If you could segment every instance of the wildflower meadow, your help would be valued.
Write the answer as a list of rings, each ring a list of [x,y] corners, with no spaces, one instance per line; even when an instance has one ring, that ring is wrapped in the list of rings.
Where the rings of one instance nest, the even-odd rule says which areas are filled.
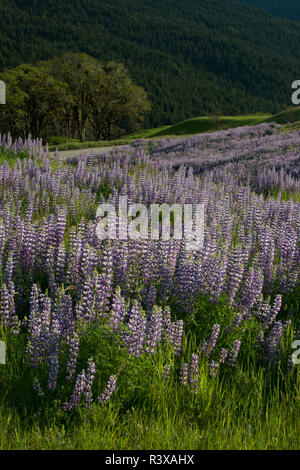
[[[0,137],[0,339],[3,351],[0,367],[0,449],[299,449],[300,387],[300,178],[300,132],[282,132],[281,126],[272,123],[180,138],[154,140],[138,139],[125,151],[64,159],[58,152],[53,159],[40,139],[13,140],[9,134]],[[166,240],[148,237],[100,239],[97,235],[98,209],[101,204],[110,204],[117,208],[121,197],[127,197],[130,204],[204,205],[204,243],[190,251],[185,240],[173,238],[174,220],[171,213],[171,236]]]

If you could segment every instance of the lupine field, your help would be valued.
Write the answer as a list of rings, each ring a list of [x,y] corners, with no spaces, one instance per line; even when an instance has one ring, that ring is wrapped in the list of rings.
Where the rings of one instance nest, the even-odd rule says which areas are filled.
[[[138,140],[125,152],[63,160],[59,153],[53,160],[40,140],[13,141],[9,135],[0,138],[0,339],[6,344],[6,363],[0,365],[0,449],[299,449],[300,387],[300,367],[292,359],[293,343],[300,338],[300,159],[299,154],[300,132],[283,133],[277,124],[263,124],[190,137],[154,141]],[[205,204],[204,246],[196,251],[187,251],[184,240],[99,240],[96,233],[98,205],[107,201],[118,206],[118,197],[126,195],[131,203]]]

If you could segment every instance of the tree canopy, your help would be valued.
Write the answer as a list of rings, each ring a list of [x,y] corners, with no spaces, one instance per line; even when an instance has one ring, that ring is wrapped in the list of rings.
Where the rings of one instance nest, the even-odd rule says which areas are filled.
[[[48,61],[39,62],[37,66],[29,65],[21,65],[14,69],[10,69],[0,74],[0,78],[7,84],[7,106],[0,108],[0,125],[2,131],[25,136],[30,133],[34,137],[46,136],[52,134],[79,138],[82,142],[86,137],[87,128],[98,139],[110,139],[138,129],[141,125],[146,114],[151,109],[151,105],[143,88],[134,84],[123,64],[113,62],[102,63],[84,53],[67,53]]]

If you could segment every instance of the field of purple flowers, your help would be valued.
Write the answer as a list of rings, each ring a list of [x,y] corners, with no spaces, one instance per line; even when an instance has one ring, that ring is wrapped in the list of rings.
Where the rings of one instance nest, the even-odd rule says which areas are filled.
[[[252,190],[258,193],[272,194],[279,191],[300,192],[300,164],[299,147],[300,135],[299,131],[286,133],[280,132],[281,127],[276,124],[261,124],[254,127],[243,127],[206,134],[201,134],[188,138],[165,139],[151,142],[151,153],[154,158],[160,160],[164,158],[175,167],[183,164],[194,169],[195,174],[210,175],[214,182],[227,180],[230,174],[241,185],[249,185]],[[144,144],[141,139],[138,144]]]
[[[299,155],[300,133],[280,133],[280,127],[272,123],[186,138],[136,142],[128,153],[71,159],[65,163],[60,156],[51,161],[41,141],[12,141],[10,136],[1,136],[0,187],[0,338],[7,344],[6,365],[0,365],[0,427],[3,431],[0,448],[158,448],[298,448],[297,421],[299,417],[299,367],[292,360],[294,341],[299,339],[300,209],[300,159]],[[187,251],[184,240],[99,240],[96,233],[98,205],[107,201],[118,206],[119,197],[126,195],[131,203],[205,204],[204,247],[195,251]],[[99,434],[92,433],[96,422],[99,427]]]

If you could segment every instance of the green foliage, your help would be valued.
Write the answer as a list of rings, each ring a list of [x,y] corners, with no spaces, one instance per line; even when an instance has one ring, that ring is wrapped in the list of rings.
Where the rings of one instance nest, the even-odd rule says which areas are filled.
[[[12,168],[14,167],[17,159],[24,160],[22,159],[30,157],[28,152],[24,152],[18,153],[18,154],[7,151],[6,152],[2,151],[0,146],[0,165],[1,165],[5,162]]]
[[[146,94],[142,88],[134,85],[123,65],[114,63],[102,64],[86,54],[73,54],[69,53],[48,62],[40,62],[38,66],[24,65],[6,71],[0,75],[7,85],[7,106],[0,107],[0,124],[2,132],[10,132],[16,137],[20,135],[25,137],[30,134],[35,138],[56,134],[72,138],[78,137],[81,142],[85,140],[88,123],[96,139],[110,139],[138,129],[151,106]]]
[[[0,7],[0,69],[17,66],[22,63],[36,63],[41,60],[48,60],[68,51],[85,53],[104,62],[111,61],[124,63],[135,83],[145,89],[153,106],[151,114],[145,119],[145,128],[178,123],[193,116],[207,115],[219,106],[224,114],[231,115],[251,113],[259,111],[275,113],[289,105],[291,98],[291,82],[298,78],[300,51],[300,24],[272,18],[269,14],[236,3],[230,0],[188,0],[184,2],[177,0],[166,0],[159,2],[144,2],[140,0],[114,0],[114,2],[93,0],[51,0],[2,0]],[[281,2],[283,8],[286,2]]]
[[[26,335],[15,336],[1,329],[0,338],[7,343],[7,365],[0,365],[0,449],[228,449],[266,449],[299,449],[298,423],[299,419],[299,366],[288,373],[268,367],[257,350],[256,343],[257,329],[254,321],[245,331],[242,324],[239,328],[243,344],[236,369],[226,366],[215,379],[209,375],[208,360],[200,353],[200,378],[196,395],[190,388],[180,385],[178,380],[180,362],[190,357],[210,334],[213,322],[220,322],[222,331],[214,354],[218,355],[221,347],[230,347],[233,336],[224,333],[229,317],[236,314],[224,297],[218,305],[210,303],[209,298],[201,297],[196,303],[192,321],[186,324],[183,357],[180,361],[166,345],[153,355],[143,354],[138,360],[129,356],[115,334],[104,323],[86,329],[80,336],[80,354],[76,372],[86,369],[88,358],[93,357],[97,371],[93,389],[94,406],[92,410],[86,409],[83,401],[77,411],[70,413],[63,412],[63,404],[72,392],[74,381],[68,382],[64,378],[67,359],[67,350],[60,359],[59,385],[55,393],[47,390],[47,370],[33,370],[25,357]],[[104,406],[95,401],[106,386],[108,378],[113,374],[118,374],[118,388],[108,403]],[[280,367],[284,370],[291,351],[291,336],[288,332],[282,344]],[[296,293],[285,296],[283,312],[296,312],[299,307]],[[33,380],[40,383],[43,393],[42,397],[32,389]],[[164,366],[171,364],[170,375],[165,377]]]
[[[90,110],[91,93],[93,92],[91,80],[96,76],[97,77],[101,72],[100,64],[94,58],[90,57],[86,54],[65,54],[46,63],[42,62],[40,65],[45,67],[52,75],[66,83],[72,97],[70,105],[66,111],[65,122],[67,135],[75,137],[75,132],[81,141],[85,141],[86,126]]]
[[[1,75],[1,79],[7,84],[7,105],[0,107],[0,119],[1,131],[8,133],[10,130],[14,135],[26,137],[30,134],[35,138],[41,137],[47,127],[53,125],[58,119],[70,100],[66,84],[55,79],[45,71],[43,69],[29,65],[22,65],[14,69],[8,70]]]
[[[123,134],[127,134],[131,131],[138,129],[146,114],[151,109],[151,105],[143,88],[135,86],[132,81],[128,76],[127,71],[123,65],[110,62],[104,66],[100,75],[95,75],[90,78],[90,85],[92,89],[88,118],[98,140],[108,140],[112,137],[118,137]]]

